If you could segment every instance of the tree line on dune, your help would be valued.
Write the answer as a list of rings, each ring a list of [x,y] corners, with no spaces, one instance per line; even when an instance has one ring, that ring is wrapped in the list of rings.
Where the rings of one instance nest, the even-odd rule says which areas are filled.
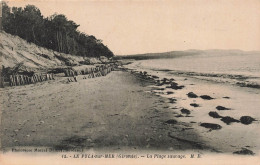
[[[101,40],[97,39],[92,35],[88,35],[78,30],[79,25],[72,21],[67,19],[65,15],[61,14],[54,14],[50,16],[45,18],[41,13],[39,9],[33,5],[28,5],[23,8],[19,7],[14,7],[10,8],[4,1],[2,11],[2,23],[4,31],[13,35],[16,35],[28,41],[36,44],[40,46],[60,52],[78,56],[89,57],[97,57],[104,56],[109,58],[114,56],[107,46],[104,45]]]

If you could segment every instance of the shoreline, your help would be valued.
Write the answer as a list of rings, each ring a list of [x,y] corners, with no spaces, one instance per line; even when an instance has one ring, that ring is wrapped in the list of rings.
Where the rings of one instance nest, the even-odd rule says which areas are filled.
[[[259,127],[259,121],[260,117],[258,111],[259,103],[257,98],[259,98],[259,90],[251,88],[244,88],[228,84],[203,80],[192,77],[188,77],[179,75],[174,75],[170,72],[164,71],[161,72],[152,70],[151,68],[144,68],[138,62],[136,66],[131,65],[131,67],[127,66],[133,72],[146,72],[147,75],[156,76],[161,80],[166,79],[168,81],[174,78],[174,83],[184,88],[171,90],[166,84],[159,85],[159,90],[154,92],[165,98],[173,97],[176,101],[177,99],[175,108],[178,112],[176,116],[185,122],[196,122],[193,127],[206,143],[212,147],[224,153],[237,153],[237,151],[245,151],[249,153],[259,153],[260,150],[259,141],[260,134],[258,133]],[[253,122],[246,123],[240,120],[246,117],[252,118]],[[209,124],[205,125],[202,123],[209,123],[212,127],[216,127],[216,130],[210,130]],[[189,97],[188,93],[195,93],[197,97]],[[213,98],[208,100],[200,97],[205,96]],[[185,111],[189,113],[189,118],[182,112]],[[203,124],[206,128],[209,127],[209,129],[205,129],[201,124]],[[225,108],[223,109],[218,109],[219,107]]]
[[[123,71],[115,71],[106,76],[93,79],[83,79],[83,76],[78,76],[78,82],[66,83],[65,78],[26,86],[12,87],[2,90],[5,100],[1,100],[3,108],[1,129],[2,145],[3,149],[7,149],[14,146],[37,146],[69,149],[72,148],[82,148],[98,150],[131,150],[135,151],[142,150],[174,151],[197,150],[211,150],[211,148],[205,145],[191,128],[185,129],[190,127],[189,123],[184,123],[175,118],[171,109],[167,109],[168,105],[168,99],[154,95],[149,86],[153,83],[150,81],[144,81],[139,77]],[[173,132],[177,137],[168,135]]]

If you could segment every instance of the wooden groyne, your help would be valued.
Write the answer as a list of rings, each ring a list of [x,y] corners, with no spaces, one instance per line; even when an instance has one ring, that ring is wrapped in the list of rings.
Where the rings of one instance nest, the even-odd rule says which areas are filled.
[[[54,76],[53,73],[51,74],[34,74],[33,76],[21,75],[10,75],[9,80],[9,85],[12,86],[18,86],[23,85],[34,84],[38,82],[41,82],[50,80],[54,80]]]
[[[116,68],[117,65],[115,64],[102,64],[104,65],[99,65],[92,67],[94,66],[79,66],[71,68],[64,69],[65,78],[66,77],[74,77],[80,75],[89,75],[86,77],[91,78],[103,76],[105,76]]]
[[[54,80],[54,74],[52,73],[42,72],[28,71],[27,68],[20,63],[21,64],[18,64],[12,68],[8,67],[6,69],[3,65],[2,68],[0,70],[0,86],[1,88],[9,86],[17,86],[33,84],[38,83],[36,82],[41,82],[50,80]]]

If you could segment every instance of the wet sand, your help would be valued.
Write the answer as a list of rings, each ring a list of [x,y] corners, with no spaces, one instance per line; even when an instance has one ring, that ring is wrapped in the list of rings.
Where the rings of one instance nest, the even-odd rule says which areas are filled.
[[[71,149],[82,148],[88,150],[104,150],[115,151],[119,150],[129,151],[149,150],[166,151],[205,151],[217,152],[214,148],[209,146],[203,139],[194,129],[191,122],[186,122],[176,117],[176,113],[171,106],[173,104],[171,100],[157,95],[150,86],[154,84],[154,80],[146,80],[142,77],[125,71],[115,71],[104,77],[100,77],[92,79],[83,79],[83,76],[77,76],[78,82],[72,82],[68,83],[66,78],[62,77],[56,77],[56,80],[29,85],[1,89],[1,138],[2,150],[8,150],[13,147],[51,147],[57,149]]]

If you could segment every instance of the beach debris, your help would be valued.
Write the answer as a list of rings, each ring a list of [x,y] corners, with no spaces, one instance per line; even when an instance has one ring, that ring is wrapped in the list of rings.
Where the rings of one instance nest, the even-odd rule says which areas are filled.
[[[246,155],[253,155],[256,153],[252,153],[254,152],[250,150],[245,148],[242,148],[242,150],[233,152],[233,154]]]
[[[222,116],[220,116],[217,112],[213,111],[211,111],[210,113],[209,111],[209,116],[210,116],[214,118],[222,118]]]
[[[257,121],[255,119],[249,116],[242,116],[240,119],[240,121],[241,123],[246,125],[250,124],[254,121]]]
[[[193,103],[191,103],[190,106],[197,107],[199,107],[199,104]]]
[[[201,95],[200,97],[205,100],[210,100],[215,99],[207,95]]]
[[[197,98],[198,97],[195,93],[191,92],[190,92],[186,95],[190,98]]]
[[[231,98],[227,96],[226,96],[222,98],[229,99]]]
[[[218,124],[210,123],[202,123],[199,125],[206,128],[210,128],[212,130],[218,130],[222,128],[223,127]]]
[[[164,123],[169,124],[176,124],[178,122],[176,120],[172,119],[168,120]]]
[[[216,109],[219,110],[231,110],[231,108],[227,108],[222,106],[217,106]]]
[[[190,114],[190,110],[183,108],[182,110],[181,108],[181,112],[184,114],[189,115]]]
[[[240,121],[229,116],[224,116],[226,117],[222,117],[221,120],[222,121],[228,125],[233,122],[240,122]]]

